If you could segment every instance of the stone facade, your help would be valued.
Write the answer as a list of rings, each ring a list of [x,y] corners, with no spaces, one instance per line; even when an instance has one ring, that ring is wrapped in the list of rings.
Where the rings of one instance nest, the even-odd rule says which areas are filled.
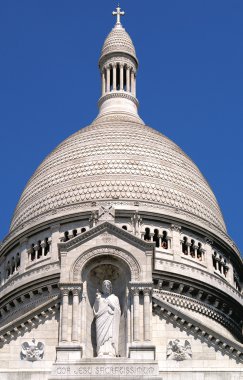
[[[100,112],[92,124],[67,139],[48,156],[30,179],[15,210],[9,235],[3,241],[0,250],[0,380],[43,380],[108,378],[182,380],[243,380],[243,337],[242,333],[243,313],[242,287],[243,267],[239,251],[227,233],[222,214],[214,195],[197,167],[178,146],[158,132],[144,125],[137,112],[136,83],[138,63],[133,42],[119,21],[123,14],[118,6],[116,11],[117,23],[105,41],[99,62],[102,82],[101,97],[99,101]],[[116,357],[97,357],[97,335],[93,308],[97,294],[104,280],[110,280],[121,310]]]

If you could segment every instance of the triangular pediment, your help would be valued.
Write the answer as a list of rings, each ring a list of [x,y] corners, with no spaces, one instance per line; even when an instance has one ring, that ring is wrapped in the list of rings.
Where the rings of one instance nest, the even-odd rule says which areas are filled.
[[[104,243],[108,245],[112,243],[112,237],[118,238],[140,249],[140,250],[148,252],[149,251],[153,252],[155,245],[155,243],[145,241],[138,237],[132,234],[112,223],[106,221],[102,223],[75,237],[66,242],[59,243],[59,251],[62,252],[64,251],[67,252],[97,237],[98,236],[102,236]]]

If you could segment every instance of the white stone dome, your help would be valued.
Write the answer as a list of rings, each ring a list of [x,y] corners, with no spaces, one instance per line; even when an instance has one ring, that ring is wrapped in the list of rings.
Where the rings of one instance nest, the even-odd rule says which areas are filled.
[[[211,225],[225,232],[226,230],[221,212],[215,197],[207,182],[197,167],[191,160],[177,145],[160,133],[124,115],[113,115],[99,118],[89,126],[82,129],[62,142],[41,164],[29,181],[17,205],[11,224],[11,231],[24,225],[45,222],[65,213],[69,215],[82,211],[86,208],[91,209],[94,202],[108,202],[127,205],[139,202],[139,209],[148,206],[157,209],[164,209],[163,214],[177,213],[178,218],[193,219],[193,224],[198,222],[207,228]]]
[[[135,48],[130,36],[129,35],[126,31],[124,27],[123,28],[120,24],[116,24],[114,28],[111,31],[105,40],[105,41],[102,48],[100,60],[106,56],[107,54],[118,53],[123,53],[131,55],[131,56],[137,60]]]

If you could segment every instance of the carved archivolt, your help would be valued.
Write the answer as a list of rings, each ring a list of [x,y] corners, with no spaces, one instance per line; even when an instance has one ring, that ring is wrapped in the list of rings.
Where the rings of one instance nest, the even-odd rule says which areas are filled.
[[[87,263],[87,262],[95,257],[97,258],[104,255],[117,258],[121,260],[127,264],[130,270],[131,274],[131,281],[138,281],[141,270],[140,266],[135,258],[129,253],[120,249],[112,248],[100,247],[102,248],[91,249],[82,253],[76,261],[73,266],[71,270],[70,277],[72,281],[76,282],[80,280],[81,271]]]

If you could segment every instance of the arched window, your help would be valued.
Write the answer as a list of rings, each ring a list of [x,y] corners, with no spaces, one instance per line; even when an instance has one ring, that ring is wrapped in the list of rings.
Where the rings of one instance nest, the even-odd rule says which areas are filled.
[[[38,260],[42,255],[42,251],[41,242],[39,239],[37,246],[38,244],[37,258]]]
[[[31,247],[31,261],[34,261],[35,259],[35,255],[34,244],[32,244]]]
[[[13,274],[15,272],[16,268],[15,258],[13,257],[12,256],[11,267],[11,274]]]
[[[190,253],[191,257],[195,258],[195,242],[192,238],[190,246]]]
[[[120,90],[120,66],[121,65],[117,64],[116,69],[116,82],[117,80],[116,86],[116,90]]]
[[[71,232],[73,232],[73,237],[76,237],[77,235],[77,230],[75,229]]]
[[[218,269],[220,272],[221,274],[222,272],[222,256],[219,257],[218,265]]]
[[[126,70],[126,65],[124,65],[123,71],[124,85],[123,87],[124,91],[127,91],[127,85]]]
[[[150,228],[145,228],[145,232],[144,239],[146,241],[151,241]]]
[[[17,253],[16,260],[16,269],[19,269],[20,265],[20,255],[21,254]]]
[[[81,234],[82,233],[86,232],[86,228],[82,228],[81,230]]]
[[[66,241],[70,240],[69,237],[69,232],[67,231],[64,232],[64,237],[63,241],[66,242]]]
[[[168,239],[167,232],[165,231],[163,231],[161,245],[163,249],[168,249]]]
[[[11,270],[10,261],[8,261],[6,269],[6,278],[9,278],[11,274]]]
[[[217,254],[215,251],[212,258],[213,262],[213,266],[216,270],[217,268],[217,261],[216,256],[217,258]]]
[[[202,248],[202,244],[199,242],[198,244],[197,257],[199,260],[200,261],[202,261],[202,255],[203,253]]]
[[[114,90],[113,85],[113,69],[111,65],[110,67],[110,91]]]
[[[188,255],[188,246],[187,239],[188,241],[187,237],[183,237],[182,246],[182,252],[186,255]]]
[[[159,247],[160,246],[159,237],[159,231],[160,230],[156,229],[154,231],[153,241],[156,243],[156,247]]]
[[[122,228],[123,229],[127,231],[127,226],[125,225],[123,225]]]
[[[44,240],[45,244],[44,251],[44,256],[46,256],[50,251],[50,244],[47,237],[46,239],[45,237],[45,242]]]

